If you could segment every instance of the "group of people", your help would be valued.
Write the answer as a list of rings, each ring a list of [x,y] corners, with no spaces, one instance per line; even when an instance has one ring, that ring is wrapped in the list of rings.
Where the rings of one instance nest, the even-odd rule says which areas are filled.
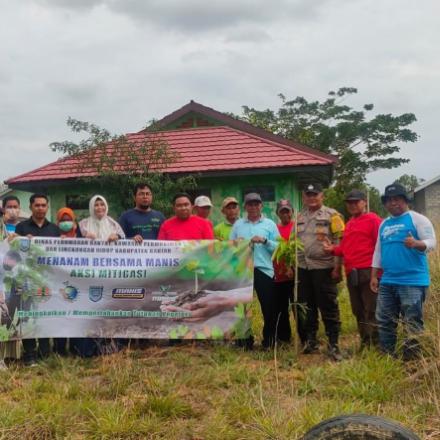
[[[172,200],[174,216],[168,219],[159,211],[152,209],[153,193],[149,184],[141,183],[133,188],[134,208],[123,213],[117,221],[108,215],[108,203],[102,195],[96,195],[90,199],[88,217],[78,222],[73,211],[66,207],[59,209],[55,224],[47,221],[48,199],[45,194],[33,194],[30,199],[31,218],[19,222],[20,203],[16,197],[6,197],[3,201],[3,217],[0,227],[0,239],[12,239],[16,236],[41,237],[78,237],[111,241],[122,239],[132,239],[139,243],[145,240],[249,240],[253,250],[254,272],[254,285],[263,317],[262,347],[271,349],[276,343],[289,343],[292,335],[290,324],[290,305],[294,309],[298,334],[305,354],[316,353],[319,349],[317,334],[320,313],[328,340],[328,354],[335,361],[343,359],[339,348],[340,322],[337,285],[342,279],[342,266],[344,266],[353,314],[357,320],[362,346],[378,346],[382,351],[395,356],[398,319],[403,319],[407,336],[403,350],[403,358],[410,359],[417,355],[420,349],[417,336],[423,329],[423,306],[430,280],[426,253],[436,246],[435,230],[427,218],[409,209],[409,199],[405,188],[396,183],[386,187],[381,201],[391,216],[384,220],[377,215],[367,211],[366,193],[354,189],[345,196],[347,210],[351,217],[346,225],[338,211],[324,205],[323,187],[315,182],[305,185],[302,192],[303,208],[297,213],[295,225],[293,208],[289,200],[279,200],[275,211],[280,220],[277,224],[263,215],[263,200],[258,193],[247,193],[244,198],[245,215],[240,218],[240,204],[235,197],[225,197],[220,208],[225,220],[214,227],[209,217],[213,206],[209,197],[201,195],[193,201],[187,193],[177,193]],[[294,268],[281,261],[274,263],[272,256],[280,240],[289,240],[292,236],[303,244],[298,248],[296,281]],[[38,357],[46,357],[50,351],[49,339],[25,339],[23,343],[23,357],[26,364],[33,365]],[[70,341],[70,349],[84,357],[96,352],[95,341],[78,338]],[[18,342],[2,343],[2,358],[19,356]],[[60,354],[66,353],[66,339],[55,338],[52,350]],[[250,349],[253,345],[253,336],[242,342]],[[293,294],[297,282],[297,297]]]

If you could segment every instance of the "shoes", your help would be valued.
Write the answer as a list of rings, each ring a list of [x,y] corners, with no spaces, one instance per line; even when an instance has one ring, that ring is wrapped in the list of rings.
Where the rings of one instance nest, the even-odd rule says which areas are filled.
[[[247,351],[252,351],[254,347],[254,337],[252,336],[248,336],[250,337],[237,339],[234,342],[235,346],[241,348],[242,348]]]
[[[309,340],[304,343],[303,354],[309,354],[318,353],[319,351],[319,349],[317,341],[313,340]]]
[[[30,367],[36,367],[38,365],[36,359],[33,357],[32,357],[24,360],[24,362],[25,366]]]
[[[329,346],[328,354],[330,358],[331,359],[336,362],[339,362],[343,360],[343,358],[338,346],[339,345],[334,344]]]
[[[416,339],[412,338],[406,341],[405,342],[403,348],[402,361],[407,362],[419,359],[422,355],[422,351],[420,343],[416,340]]]

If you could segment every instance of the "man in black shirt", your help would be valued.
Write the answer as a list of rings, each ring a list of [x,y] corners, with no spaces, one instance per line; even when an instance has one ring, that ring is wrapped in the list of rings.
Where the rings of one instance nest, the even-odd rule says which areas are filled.
[[[29,219],[21,222],[16,226],[16,235],[30,237],[59,237],[61,232],[57,225],[49,222],[46,218],[48,210],[48,199],[46,195],[42,194],[33,194],[30,198],[30,209],[32,214]],[[32,366],[35,365],[37,354],[37,339],[23,339],[23,356],[25,364]],[[47,357],[50,353],[50,349],[49,338],[40,338],[38,341],[38,353],[42,358]],[[61,352],[65,351],[66,339],[64,338],[54,339],[54,351]]]
[[[16,234],[22,236],[35,237],[59,237],[62,233],[56,224],[51,223],[45,218],[48,210],[48,200],[46,195],[40,194],[33,194],[30,198],[30,207],[32,214],[30,218],[19,223],[16,227]]]
[[[153,200],[152,188],[146,183],[139,183],[134,186],[133,192],[135,208],[127,211],[122,214],[119,220],[119,222],[127,238],[133,238],[137,243],[141,243],[144,240],[156,240],[161,226],[165,219],[164,215],[162,213],[151,208]]]

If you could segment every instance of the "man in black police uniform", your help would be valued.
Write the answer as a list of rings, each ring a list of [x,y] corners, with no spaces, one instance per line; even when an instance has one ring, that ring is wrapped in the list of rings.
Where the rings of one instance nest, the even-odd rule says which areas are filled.
[[[33,194],[30,198],[30,209],[32,214],[30,218],[19,223],[16,227],[16,235],[30,237],[59,237],[61,232],[58,226],[48,221],[46,217],[48,210],[48,199],[46,195],[42,194]],[[35,365],[37,357],[37,339],[23,339],[23,357],[25,364],[31,366]],[[38,341],[38,355],[43,358],[50,354],[50,349],[49,338],[40,338]],[[65,338],[59,338],[54,340],[54,351],[61,352],[65,351],[65,346],[66,342]]]

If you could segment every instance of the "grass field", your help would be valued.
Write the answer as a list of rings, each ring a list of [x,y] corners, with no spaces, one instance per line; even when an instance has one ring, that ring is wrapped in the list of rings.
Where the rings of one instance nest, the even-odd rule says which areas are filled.
[[[359,352],[354,321],[351,314],[346,291],[341,292],[343,331],[342,345],[346,359],[338,364],[330,362],[323,354],[297,357],[292,347],[284,347],[272,352],[245,352],[231,346],[218,344],[163,347],[156,346],[141,350],[132,350],[91,360],[53,357],[33,369],[15,365],[1,374],[0,439],[276,439],[296,439],[313,425],[331,416],[356,412],[384,416],[399,421],[426,439],[440,439],[440,367],[438,363],[440,339],[440,257],[438,252],[431,257],[433,284],[426,309],[427,331],[424,340],[426,355],[422,360],[406,364],[371,351]],[[254,323],[256,334],[260,334],[261,320],[256,306]]]

